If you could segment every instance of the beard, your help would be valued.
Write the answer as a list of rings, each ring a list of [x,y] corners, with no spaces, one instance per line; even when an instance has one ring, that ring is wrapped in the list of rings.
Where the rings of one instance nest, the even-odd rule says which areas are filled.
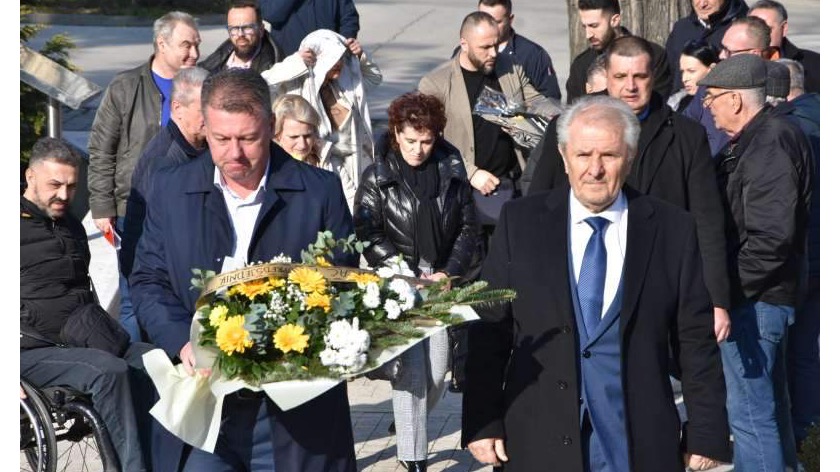
[[[483,62],[470,51],[467,52],[467,57],[471,64],[478,70],[487,75],[491,74],[494,70],[495,64],[495,60],[490,64]]]
[[[255,42],[251,44],[241,45],[241,46],[234,42],[233,44],[234,48],[234,53],[239,60],[246,61],[251,59],[256,51],[260,41],[259,37]]]

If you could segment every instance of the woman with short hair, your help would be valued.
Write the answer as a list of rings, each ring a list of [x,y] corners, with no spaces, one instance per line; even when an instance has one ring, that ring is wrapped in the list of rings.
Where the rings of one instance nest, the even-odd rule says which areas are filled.
[[[475,205],[463,161],[457,149],[441,137],[447,119],[443,104],[434,96],[413,92],[396,98],[388,108],[389,128],[378,144],[374,162],[364,173],[355,200],[354,222],[357,238],[372,243],[364,250],[364,256],[372,267],[381,266],[400,256],[416,274],[423,278],[437,281],[466,276],[477,263],[476,253],[478,232]],[[449,354],[447,332],[443,330],[404,353],[399,359],[399,367],[391,379],[392,384],[398,461],[410,471],[425,471],[428,452],[427,413],[442,395]]]

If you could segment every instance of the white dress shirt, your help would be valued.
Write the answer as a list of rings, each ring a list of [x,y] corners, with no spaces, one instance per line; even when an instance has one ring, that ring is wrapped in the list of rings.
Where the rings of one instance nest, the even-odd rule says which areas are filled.
[[[244,267],[248,261],[248,251],[258,215],[265,198],[265,189],[270,163],[268,163],[263,176],[257,188],[246,197],[240,198],[228,187],[218,168],[214,168],[214,185],[219,189],[223,195],[229,217],[233,227],[233,243],[231,259],[234,267]]]
[[[627,234],[627,200],[622,190],[616,199],[608,208],[597,214],[591,212],[579,202],[570,189],[570,241],[572,252],[575,281],[577,283],[579,279],[582,262],[587,244],[594,231],[584,219],[595,216],[602,217],[610,221],[604,233],[604,241],[607,254],[607,264],[602,311],[602,318],[614,300],[623,271]]]

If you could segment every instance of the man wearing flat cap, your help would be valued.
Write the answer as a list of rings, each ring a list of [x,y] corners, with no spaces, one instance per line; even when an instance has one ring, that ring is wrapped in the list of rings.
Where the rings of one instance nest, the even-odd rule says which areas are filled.
[[[774,107],[782,103],[786,102],[790,91],[790,73],[788,67],[778,62],[772,61],[765,62],[767,68],[766,91],[766,102]]]
[[[722,61],[699,84],[708,87],[702,103],[711,112],[717,127],[732,138],[719,157],[717,170],[727,212],[727,239],[732,301],[730,336],[721,346],[727,390],[727,409],[735,443],[734,460],[736,470],[765,471],[783,471],[785,466],[797,468],[783,368],[784,360],[783,348],[788,327],[793,321],[798,282],[805,255],[806,232],[811,194],[811,153],[808,142],[796,125],[774,114],[766,103],[767,64],[756,55],[742,54]]]

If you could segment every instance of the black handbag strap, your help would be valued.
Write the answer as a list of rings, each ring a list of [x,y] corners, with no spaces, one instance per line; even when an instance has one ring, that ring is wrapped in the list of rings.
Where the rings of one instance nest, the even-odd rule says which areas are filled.
[[[63,348],[69,347],[67,345],[62,343],[58,343],[47,338],[34,333],[32,333],[21,330],[20,333],[21,337],[25,336],[36,340],[42,342],[55,346]]]

